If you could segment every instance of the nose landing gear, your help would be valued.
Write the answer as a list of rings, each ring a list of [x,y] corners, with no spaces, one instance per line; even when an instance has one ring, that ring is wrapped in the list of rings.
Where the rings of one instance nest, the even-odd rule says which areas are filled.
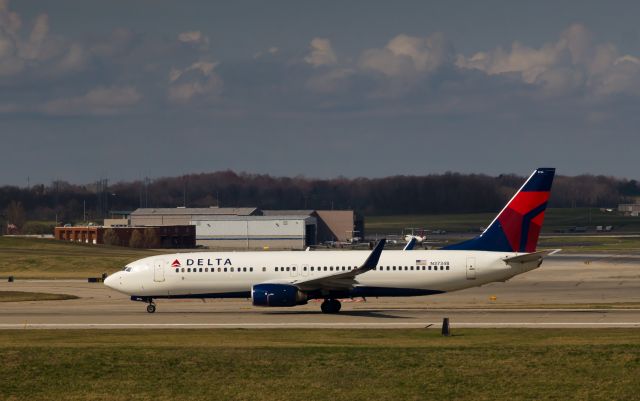
[[[339,313],[339,312],[341,308],[341,302],[335,299],[326,299],[322,302],[321,307],[321,309],[323,313],[328,313],[332,314]]]
[[[156,307],[152,300],[150,299],[146,309],[148,313],[154,313],[156,311]]]

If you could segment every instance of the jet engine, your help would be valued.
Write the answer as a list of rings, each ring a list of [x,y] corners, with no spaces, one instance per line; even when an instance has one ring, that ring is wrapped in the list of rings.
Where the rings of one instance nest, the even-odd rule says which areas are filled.
[[[252,302],[254,306],[285,307],[289,307],[299,305],[307,304],[307,294],[299,290],[296,286],[285,284],[257,284],[252,287]]]

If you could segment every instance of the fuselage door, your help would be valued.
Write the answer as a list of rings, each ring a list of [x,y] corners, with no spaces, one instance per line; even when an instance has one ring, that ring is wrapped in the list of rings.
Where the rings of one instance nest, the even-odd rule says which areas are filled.
[[[466,276],[468,280],[472,280],[476,279],[476,268],[475,257],[469,257],[467,258],[466,267]]]
[[[294,277],[298,275],[298,266],[296,265],[292,265],[290,269],[290,274],[293,278]]]
[[[154,281],[157,282],[163,282],[165,281],[164,270],[164,266],[165,262],[164,261],[160,259],[156,259],[155,261],[154,259]]]
[[[306,265],[302,265],[301,268],[302,269],[300,273],[301,273],[302,276],[307,276],[309,273],[309,266],[305,264]]]

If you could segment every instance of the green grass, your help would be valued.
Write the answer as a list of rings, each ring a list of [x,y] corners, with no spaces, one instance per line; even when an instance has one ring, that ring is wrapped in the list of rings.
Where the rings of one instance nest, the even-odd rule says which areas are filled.
[[[629,237],[621,236],[616,237],[604,236],[582,236],[574,235],[572,236],[555,236],[541,237],[539,243],[539,248],[561,248],[564,253],[571,252],[592,252],[615,253],[632,253],[640,251],[640,236],[633,236]]]
[[[0,266],[0,276],[6,276],[12,275],[18,278],[84,278],[92,276],[98,276],[104,272],[110,273],[120,269],[131,261],[156,254],[160,252],[156,250],[143,250],[120,247],[113,247],[101,245],[92,245],[59,241],[50,239],[40,239],[5,237],[0,237],[0,252],[2,259]]]
[[[0,302],[12,302],[35,301],[60,300],[74,299],[78,299],[78,297],[73,295],[63,294],[57,294],[34,292],[10,291],[0,291]]]
[[[452,400],[638,400],[640,365],[640,338],[635,330],[612,329],[592,330],[473,329],[457,330],[453,327],[454,337],[442,338],[436,330],[247,330],[39,331],[0,331],[0,393],[5,400],[293,400],[410,400],[439,399]]]
[[[496,212],[488,213],[460,214],[424,215],[367,216],[365,221],[367,234],[384,233],[401,233],[403,229],[410,227],[426,228],[431,230],[438,229],[454,232],[464,232],[477,231],[482,227],[486,227],[497,214],[498,210]],[[546,213],[543,232],[549,233],[577,226],[587,226],[593,228],[598,225],[605,226],[610,225],[614,226],[614,232],[640,232],[640,217],[625,216],[615,212],[603,212],[596,208],[549,208]]]

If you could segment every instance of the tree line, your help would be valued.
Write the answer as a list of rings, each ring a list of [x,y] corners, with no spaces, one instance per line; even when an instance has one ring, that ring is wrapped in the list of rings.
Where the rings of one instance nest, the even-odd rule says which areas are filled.
[[[118,183],[107,185],[101,180],[93,184],[79,185],[61,181],[29,187],[0,186],[0,210],[5,224],[15,220],[24,225],[29,220],[56,221],[60,223],[87,221],[97,221],[108,216],[110,211],[132,211],[139,207],[207,207],[211,206],[230,207],[257,207],[263,209],[353,209],[364,215],[429,214],[491,212],[500,209],[526,177],[508,174],[495,177],[481,174],[444,173],[419,176],[398,175],[381,178],[344,178],[321,179],[301,177],[277,177],[261,174],[238,173],[231,171],[214,172]],[[550,202],[550,207],[616,207],[618,203],[627,202],[640,195],[640,185],[637,181],[599,175],[556,176]]]

